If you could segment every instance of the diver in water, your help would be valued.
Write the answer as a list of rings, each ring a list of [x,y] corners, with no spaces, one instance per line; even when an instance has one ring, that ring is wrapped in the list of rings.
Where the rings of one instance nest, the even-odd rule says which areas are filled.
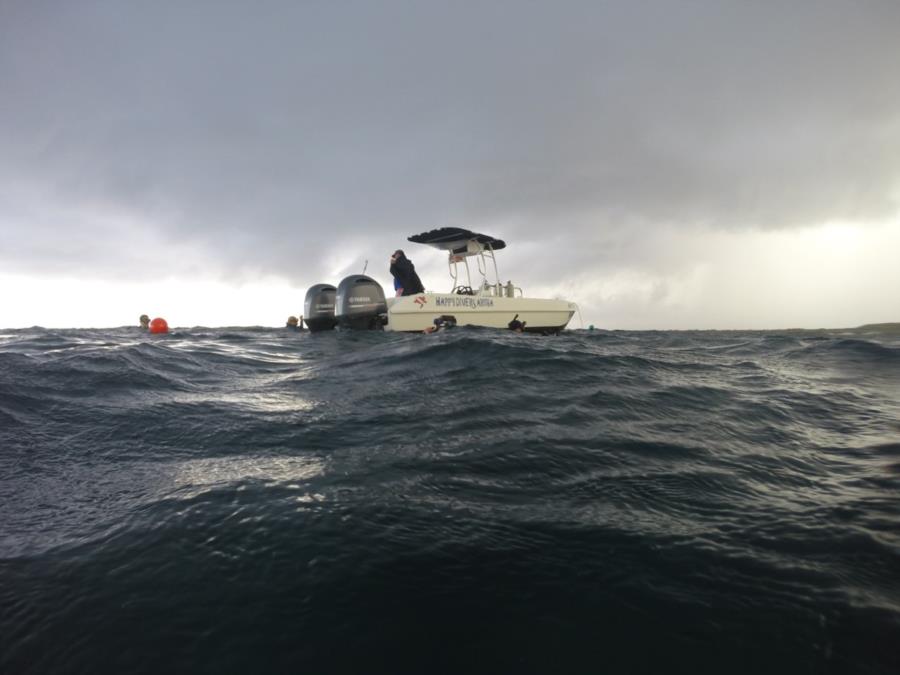
[[[429,334],[448,328],[452,328],[456,326],[456,321],[455,317],[448,315],[443,315],[434,319],[432,326],[426,328],[422,333]]]
[[[398,249],[393,254],[390,259],[391,263],[390,268],[390,272],[393,276],[395,281],[395,288],[398,294],[404,296],[413,295],[424,292],[424,287],[415,270],[413,263],[405,255],[403,251]]]
[[[290,330],[296,331],[300,331],[304,330],[303,323],[303,319],[302,314],[299,319],[294,315],[288,317],[285,327]]]
[[[140,328],[144,330],[149,330],[150,320],[149,316],[143,313],[139,318]]]
[[[516,314],[514,318],[508,324],[508,328],[513,331],[521,334],[524,330],[527,322],[519,321],[518,318],[519,314]]]

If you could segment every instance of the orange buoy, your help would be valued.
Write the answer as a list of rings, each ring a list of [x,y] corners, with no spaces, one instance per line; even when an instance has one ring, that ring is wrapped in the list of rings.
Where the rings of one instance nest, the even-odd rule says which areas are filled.
[[[168,325],[165,319],[157,317],[152,320],[149,325],[149,332],[155,334],[168,333]]]

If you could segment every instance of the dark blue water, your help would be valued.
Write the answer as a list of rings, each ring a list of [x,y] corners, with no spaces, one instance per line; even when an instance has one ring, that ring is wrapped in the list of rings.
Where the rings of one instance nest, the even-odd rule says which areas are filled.
[[[0,673],[426,673],[777,672],[792,673],[900,673],[900,331],[895,327],[839,332],[571,332],[555,338],[462,328],[430,336],[364,333],[313,335],[263,329],[183,329],[152,337],[133,329],[0,331]]]

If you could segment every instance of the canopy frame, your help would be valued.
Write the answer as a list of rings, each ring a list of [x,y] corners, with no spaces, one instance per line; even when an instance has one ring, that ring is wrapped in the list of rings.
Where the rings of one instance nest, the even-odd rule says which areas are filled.
[[[428,245],[448,252],[448,268],[453,284],[451,292],[455,292],[464,287],[459,284],[459,263],[463,264],[466,274],[467,287],[473,291],[471,270],[468,263],[469,257],[475,257],[477,271],[481,277],[477,292],[479,295],[484,294],[487,288],[492,287],[499,290],[501,284],[496,260],[495,251],[507,247],[505,242],[490,236],[458,228],[439,228],[435,230],[408,237],[409,241]],[[488,277],[489,265],[493,268],[494,281],[491,285]]]

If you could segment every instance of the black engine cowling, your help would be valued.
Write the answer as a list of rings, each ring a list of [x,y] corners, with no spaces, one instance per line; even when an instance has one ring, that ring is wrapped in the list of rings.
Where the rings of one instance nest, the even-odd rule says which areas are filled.
[[[335,309],[336,288],[329,284],[316,284],[308,289],[305,297],[304,308],[304,321],[311,332],[331,330],[336,326]]]
[[[387,321],[387,306],[383,289],[376,281],[366,275],[351,275],[342,280],[337,288],[335,307],[335,318],[339,327],[360,330],[382,329]]]

